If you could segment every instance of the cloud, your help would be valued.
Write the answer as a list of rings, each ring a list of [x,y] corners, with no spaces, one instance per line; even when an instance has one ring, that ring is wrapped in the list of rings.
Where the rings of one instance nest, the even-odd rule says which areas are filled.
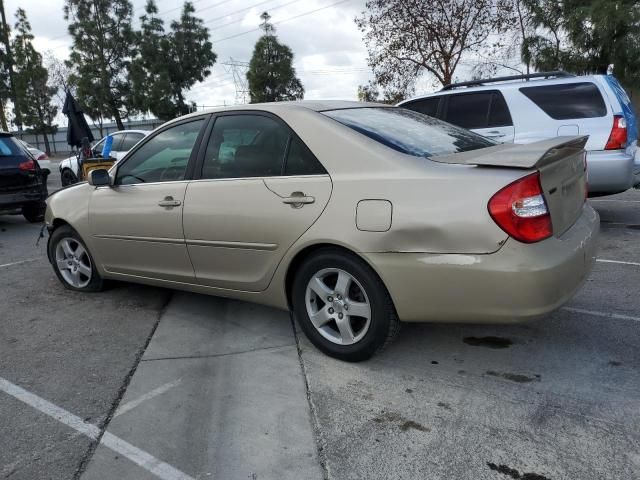
[[[366,63],[367,52],[353,18],[364,9],[364,0],[352,0],[330,8],[324,8],[338,0],[232,0],[223,2],[219,0],[193,0],[196,11],[210,30],[210,34],[218,60],[209,78],[188,92],[187,98],[203,105],[233,104],[235,100],[235,88],[231,69],[222,64],[230,59],[249,61],[255,42],[263,32],[257,31],[226,39],[232,36],[258,28],[261,22],[260,15],[265,10],[272,14],[271,22],[275,23],[279,40],[288,45],[294,52],[294,65],[306,91],[305,99],[334,98],[355,99],[358,85],[368,82],[372,75]],[[33,27],[35,47],[43,53],[49,51],[61,59],[67,59],[71,43],[63,13],[64,0],[5,0],[5,9],[12,24],[17,7],[24,8]],[[158,8],[167,28],[171,21],[178,18],[182,4],[171,0],[156,0]],[[143,14],[146,0],[133,0],[135,19]]]

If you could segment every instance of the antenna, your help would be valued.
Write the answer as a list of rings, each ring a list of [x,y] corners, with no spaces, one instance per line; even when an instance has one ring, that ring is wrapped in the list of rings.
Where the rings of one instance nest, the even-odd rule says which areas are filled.
[[[221,64],[225,66],[225,71],[232,74],[235,87],[235,96],[236,104],[244,104],[248,103],[249,95],[249,91],[248,82],[246,76],[250,63],[241,61],[235,60],[230,56],[228,61]]]

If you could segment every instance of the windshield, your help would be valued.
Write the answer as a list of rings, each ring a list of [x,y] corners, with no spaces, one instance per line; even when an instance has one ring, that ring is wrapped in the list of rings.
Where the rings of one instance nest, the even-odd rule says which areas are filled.
[[[415,156],[428,157],[456,153],[484,148],[496,145],[493,141],[467,130],[436,119],[423,114],[402,108],[390,107],[367,107],[326,111],[322,113],[382,144],[400,152]]]

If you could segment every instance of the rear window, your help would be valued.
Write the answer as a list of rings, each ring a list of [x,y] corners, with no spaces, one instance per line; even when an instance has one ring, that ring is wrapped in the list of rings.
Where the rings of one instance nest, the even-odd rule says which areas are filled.
[[[23,149],[13,137],[7,136],[0,136],[0,157],[7,157],[22,156],[22,157],[26,156],[25,150]]]
[[[469,131],[444,122],[414,111],[395,107],[368,107],[327,111],[321,113],[334,119],[352,129],[394,150],[414,156],[427,157],[456,153],[484,148],[496,145],[493,141]]]
[[[553,119],[560,120],[603,117],[607,112],[605,103],[599,90],[593,83],[587,82],[574,83],[528,87],[518,89],[548,115]]]

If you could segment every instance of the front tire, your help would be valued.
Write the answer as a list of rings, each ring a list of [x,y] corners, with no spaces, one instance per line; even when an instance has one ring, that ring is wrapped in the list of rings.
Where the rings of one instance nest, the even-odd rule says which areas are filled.
[[[55,273],[65,288],[76,291],[89,292],[97,292],[103,289],[104,283],[97,270],[93,259],[89,251],[79,235],[69,226],[64,225],[54,230],[51,235],[48,243],[49,255]]]
[[[330,356],[346,361],[354,362],[367,360],[380,351],[393,340],[399,330],[400,324],[390,296],[382,282],[370,266],[354,255],[332,248],[319,250],[305,261],[296,272],[291,292],[294,313],[307,338],[320,350]]]
[[[70,185],[74,184],[78,182],[78,180],[75,174],[69,168],[65,168],[61,173],[61,182],[63,187],[66,187]]]

